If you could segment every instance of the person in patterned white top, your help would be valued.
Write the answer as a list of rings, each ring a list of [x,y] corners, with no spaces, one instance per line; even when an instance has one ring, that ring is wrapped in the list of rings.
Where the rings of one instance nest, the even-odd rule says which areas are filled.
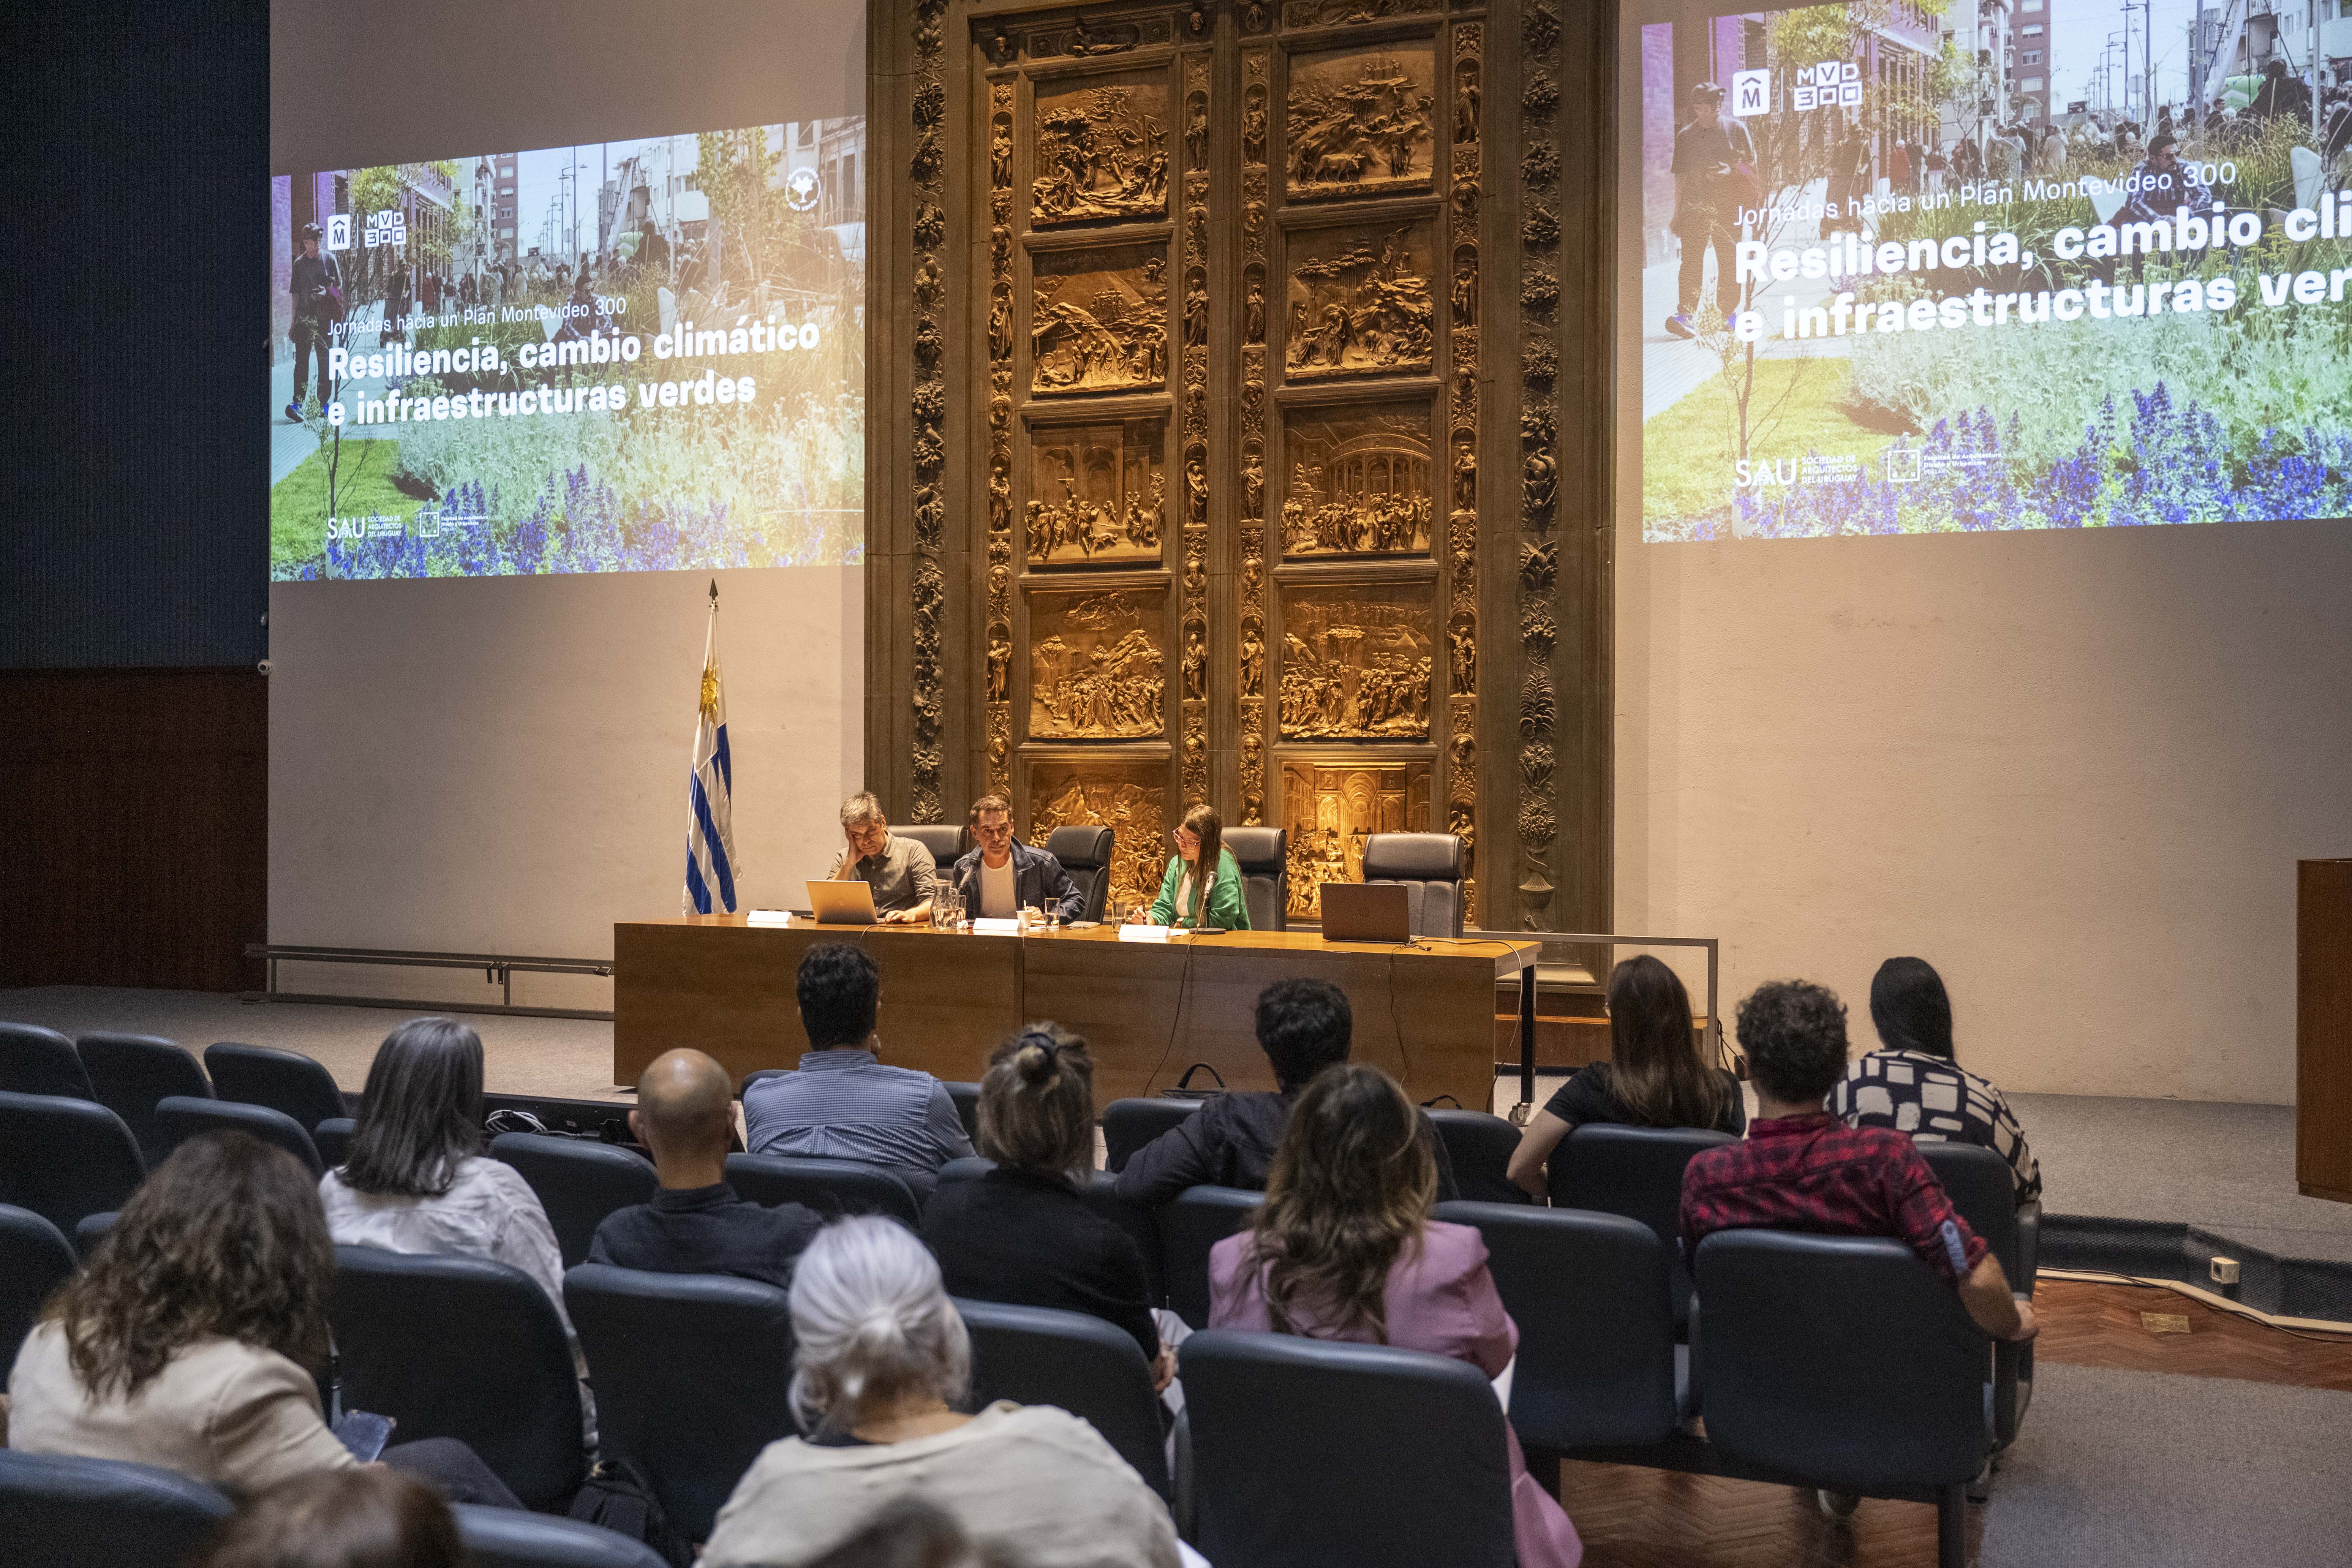
[[[1955,1064],[1950,1002],[1939,975],[1924,959],[1896,956],[1883,963],[1874,979],[1870,999],[1873,1022],[1885,1047],[1853,1061],[1830,1098],[1831,1110],[1850,1126],[1885,1128],[1910,1134],[1914,1139],[1969,1142],[1988,1148],[2011,1165],[2020,1204],[2037,1201],[2042,1190],[2039,1168],[2020,1124],[1998,1088]]]

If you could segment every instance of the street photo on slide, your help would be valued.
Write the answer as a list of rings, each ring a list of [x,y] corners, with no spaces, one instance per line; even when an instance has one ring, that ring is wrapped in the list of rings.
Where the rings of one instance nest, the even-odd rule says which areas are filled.
[[[2067,528],[2343,516],[2352,511],[2352,23],[2329,5],[2222,9],[2179,0],[2084,6],[2070,0],[1880,0],[1721,16],[1665,2],[1651,7],[1622,59],[1627,248],[1640,248],[1619,300],[1641,343],[1639,483],[1644,539],[1664,541]]]

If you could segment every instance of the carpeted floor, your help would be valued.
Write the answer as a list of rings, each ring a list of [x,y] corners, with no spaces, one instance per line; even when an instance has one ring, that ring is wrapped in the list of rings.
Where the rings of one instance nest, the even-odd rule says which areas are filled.
[[[2059,1364],[2044,1360],[2018,1442],[1998,1475],[1984,1524],[1980,1567],[2166,1568],[2241,1563],[2267,1568],[2337,1568],[2352,1559],[2352,1394],[2220,1378],[2189,1377]]]

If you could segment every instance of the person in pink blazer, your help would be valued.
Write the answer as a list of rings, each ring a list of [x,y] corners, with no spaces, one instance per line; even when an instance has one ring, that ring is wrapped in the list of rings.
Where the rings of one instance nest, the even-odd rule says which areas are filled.
[[[1266,1200],[1245,1230],[1217,1244],[1211,1252],[1212,1328],[1392,1345],[1465,1360],[1494,1379],[1510,1366],[1519,1337],[1488,1272],[1486,1248],[1475,1228],[1433,1220],[1437,1173],[1412,1106],[1394,1079],[1366,1063],[1339,1063],[1325,1069],[1300,1093],[1269,1173]],[[1581,1542],[1559,1502],[1528,1474],[1517,1439],[1507,1426],[1517,1552],[1521,1568],[1572,1568],[1581,1561]]]

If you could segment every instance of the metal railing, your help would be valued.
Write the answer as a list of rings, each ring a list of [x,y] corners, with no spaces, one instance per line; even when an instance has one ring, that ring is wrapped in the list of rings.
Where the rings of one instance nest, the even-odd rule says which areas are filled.
[[[1706,966],[1705,1013],[1706,1046],[1718,1063],[1723,1056],[1721,1022],[1718,1010],[1719,939],[1538,931],[1465,931],[1460,941],[1496,940],[1563,945],[1623,947],[1685,947],[1705,949]],[[1532,1114],[1535,1093],[1535,1064],[1537,966],[1532,963],[1519,971],[1520,1100],[1509,1118],[1522,1127]]]
[[[247,1000],[384,1007],[611,1021],[612,1011],[515,1005],[512,997],[512,976],[516,972],[573,974],[610,978],[614,973],[613,961],[329,946],[247,943],[244,956],[268,961],[266,989],[247,994]],[[343,963],[482,970],[486,983],[501,986],[500,1004],[470,1004],[328,994],[287,993],[278,987],[280,963]]]

